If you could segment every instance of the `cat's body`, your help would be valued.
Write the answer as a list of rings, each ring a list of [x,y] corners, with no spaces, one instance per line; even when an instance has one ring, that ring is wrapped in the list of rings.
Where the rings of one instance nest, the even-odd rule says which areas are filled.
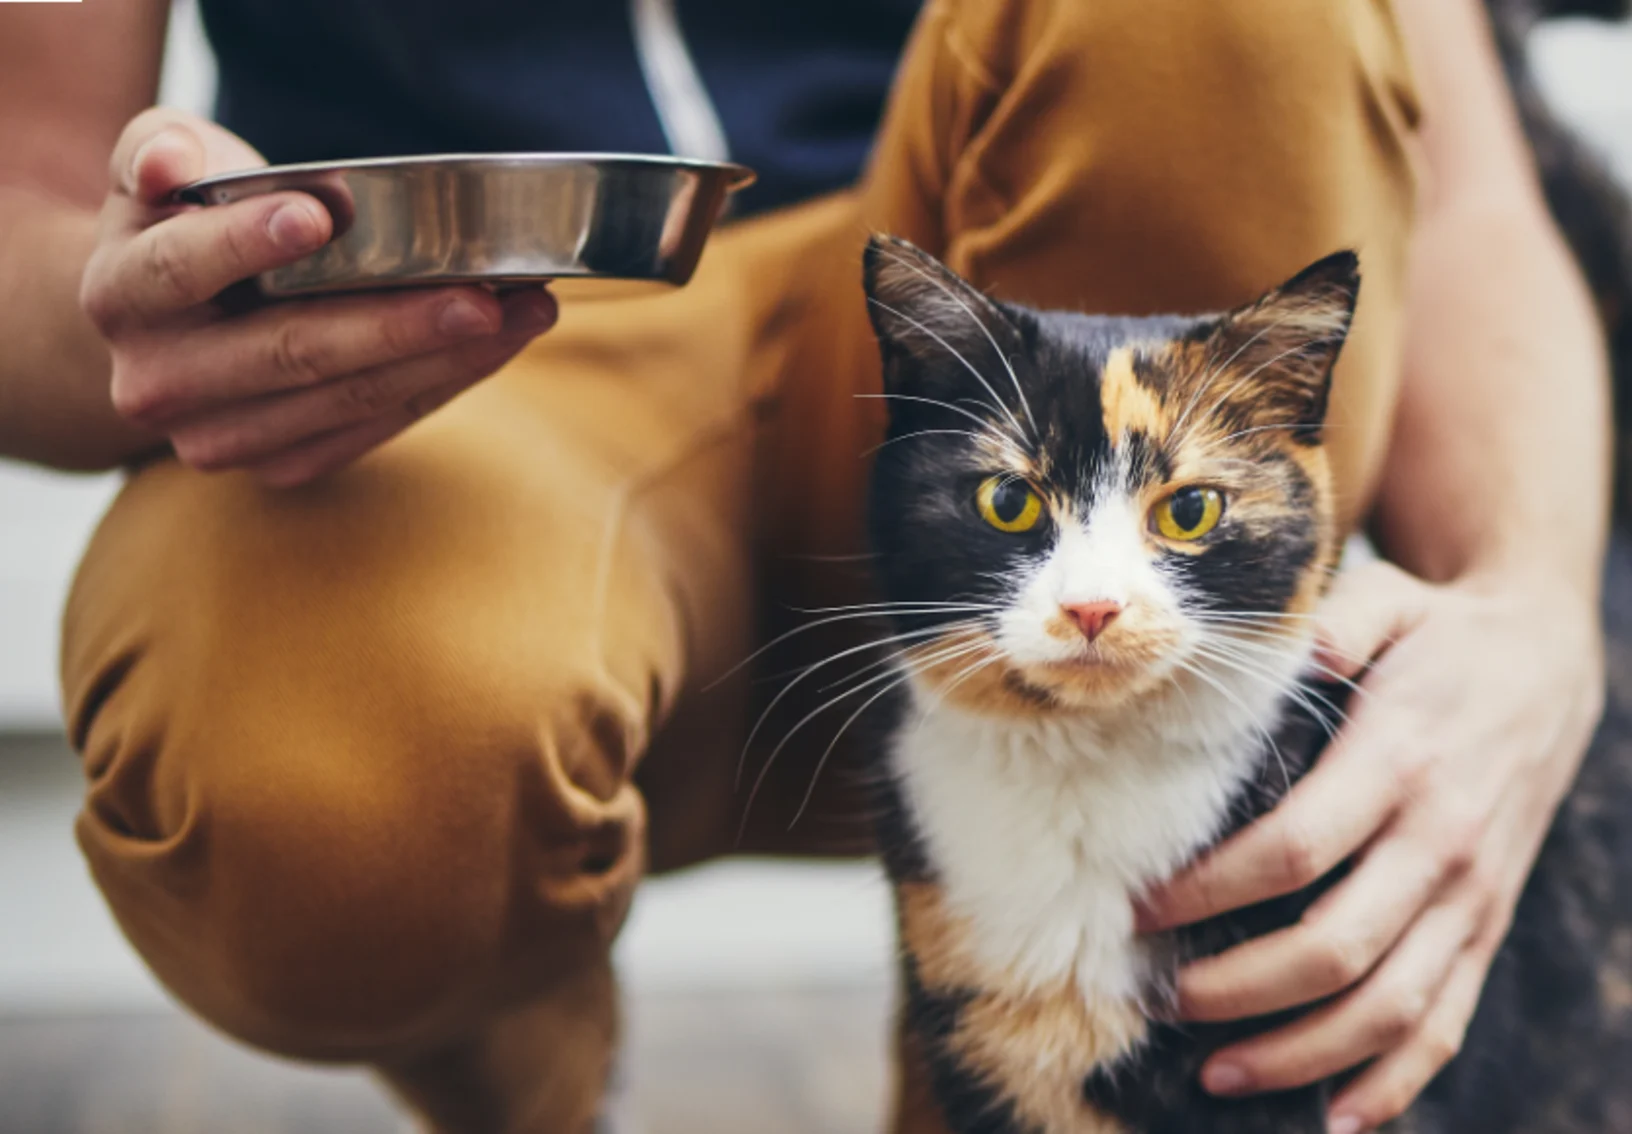
[[[868,289],[883,350],[892,426],[873,475],[872,535],[904,684],[880,759],[879,838],[896,895],[902,947],[906,1038],[954,1134],[1261,1134],[1323,1131],[1332,1085],[1230,1101],[1203,1093],[1196,1074],[1208,1054],[1277,1020],[1199,1026],[1172,1023],[1172,978],[1179,964],[1296,921],[1332,879],[1275,901],[1158,936],[1136,935],[1132,903],[1207,847],[1270,809],[1315,759],[1344,702],[1339,689],[1309,682],[1312,611],[1340,551],[1320,436],[1332,367],[1359,287],[1352,255],[1326,259],[1254,305],[1218,318],[1140,320],[1042,314],[991,302],[926,255],[898,242],[875,241],[868,254]],[[1632,1061],[1632,1022],[1632,835],[1632,728],[1613,697],[1607,725],[1541,859],[1462,1056],[1397,1128],[1417,1134],[1632,1131]]]
[[[1075,746],[1070,738],[1050,738],[1045,775],[1029,776],[985,744],[968,745],[951,734],[964,722],[952,717],[934,734],[913,735],[917,713],[905,697],[892,730],[915,754],[895,753],[896,776],[884,782],[876,801],[885,860],[898,894],[906,971],[903,1026],[920,1036],[918,1052],[946,1107],[950,1131],[996,1134],[1062,1129],[1107,1134],[1181,1134],[1214,1129],[1229,1134],[1322,1131],[1330,1091],[1324,1086],[1236,1103],[1207,1096],[1198,1077],[1204,1058],[1229,1040],[1264,1029],[1266,1023],[1176,1026],[1163,1022],[1173,970],[1184,959],[1205,956],[1296,921],[1321,887],[1165,935],[1141,938],[1132,933],[1129,895],[1172,870],[1151,870],[1157,861],[1186,861],[1201,830],[1224,836],[1265,813],[1307,767],[1327,735],[1321,722],[1295,707],[1276,735],[1278,760],[1271,770],[1259,762],[1224,777],[1192,766],[1185,776],[1199,804],[1154,833],[1134,826],[1168,786],[1158,774],[1099,793],[1107,775],[1072,776],[1054,757]],[[1062,1029],[1045,1026],[1031,1036],[1043,1050],[1059,1047],[1071,1051],[1052,1081],[1031,1086],[1067,1100],[1053,1126],[1038,1126],[962,1057],[961,1018],[973,1003],[1033,1027],[1050,994],[1083,1012],[1074,1025],[1087,1044],[1061,1045]],[[1013,979],[928,982],[920,969],[919,952],[946,952],[944,918],[953,912],[988,927],[996,941],[971,940],[969,947],[987,966]],[[975,783],[989,789],[991,807],[1036,805],[1036,822],[1011,826],[1007,841],[960,836],[981,826]],[[941,779],[929,763],[949,756],[985,765],[987,773],[923,791],[912,783]],[[1007,1065],[1033,1063],[1032,1046],[1011,1035]],[[943,862],[972,859],[973,886]],[[1023,728],[1009,739],[1026,748],[1037,740]],[[939,799],[957,791],[965,806],[948,808]],[[1270,756],[1256,737],[1241,750]],[[1038,954],[1039,932],[1057,948]],[[1031,1116],[1044,1112],[1040,1099],[1025,1107]],[[1095,843],[1104,844],[1104,858],[1091,854]],[[926,937],[942,946],[914,947]],[[920,763],[916,776],[901,766]]]
[[[936,871],[948,909],[971,920],[970,948],[980,962],[1029,990],[1070,982],[1090,1001],[1147,997],[1153,973],[1145,942],[1135,938],[1129,896],[1173,875],[1222,829],[1231,803],[1260,771],[1257,723],[1275,715],[1274,695],[1264,683],[1241,682],[1235,692],[1253,716],[1210,689],[1181,693],[1177,685],[1121,720],[997,719],[930,703],[932,695],[914,690],[893,747],[891,769],[910,805],[911,823]]]

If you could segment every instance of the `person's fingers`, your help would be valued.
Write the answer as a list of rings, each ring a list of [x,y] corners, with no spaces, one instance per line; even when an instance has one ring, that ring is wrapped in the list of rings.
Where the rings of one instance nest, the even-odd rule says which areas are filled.
[[[167,206],[175,189],[212,174],[263,166],[266,160],[247,142],[216,124],[189,113],[168,107],[153,107],[134,117],[121,133],[110,156],[109,183],[115,194],[129,197],[138,208],[161,208]]]
[[[330,297],[269,305],[242,315],[188,329],[183,350],[177,350],[169,339],[135,343],[116,363],[114,402],[149,425],[166,425],[249,399],[315,387],[337,377],[385,366],[501,330],[504,319],[502,304],[483,288],[466,287]],[[542,311],[553,317],[554,302],[542,291],[533,293]]]
[[[1465,902],[1449,902],[1431,907],[1412,926],[1399,945],[1370,977],[1344,996],[1283,1027],[1223,1049],[1209,1059],[1202,1073],[1203,1086],[1222,1094],[1286,1090],[1331,1077],[1406,1043],[1416,1032],[1439,998],[1446,976],[1463,955],[1477,925]]]
[[[1392,728],[1369,702],[1358,711],[1324,757],[1273,810],[1213,850],[1186,871],[1141,898],[1138,927],[1145,932],[1186,924],[1302,889],[1321,878],[1372,838],[1394,811],[1399,795],[1390,760],[1377,758],[1397,741]]]
[[[1316,632],[1315,666],[1345,678],[1354,678],[1396,639],[1416,625],[1426,613],[1425,597],[1429,592],[1425,584],[1390,564],[1380,561],[1338,575],[1331,590],[1321,602],[1315,622]]]
[[[143,230],[104,255],[93,257],[81,293],[82,306],[100,331],[111,337],[126,329],[144,326],[206,303],[233,284],[305,256],[327,242],[332,232],[331,217],[318,201],[302,193],[289,192],[263,195],[225,206],[192,209]]]
[[[172,433],[172,443],[179,460],[205,472],[257,464],[307,440],[410,408],[409,421],[427,411],[419,399],[437,389],[465,387],[494,371],[555,320],[555,303],[542,291],[506,297],[506,326],[502,333],[369,370],[354,373],[295,392],[260,398],[203,416]]]
[[[309,483],[350,464],[366,453],[384,443],[417,419],[404,408],[363,422],[309,439],[247,469],[262,483],[273,488],[293,488]]]
[[[147,207],[162,204],[176,188],[204,175],[207,160],[204,146],[193,127],[192,116],[172,108],[156,107],[140,113],[127,125],[116,142],[109,160],[109,182],[112,192],[131,198],[136,205]]]
[[[1458,844],[1455,856],[1395,831],[1385,836],[1366,852],[1352,874],[1330,891],[1296,924],[1249,941],[1219,955],[1194,962],[1180,973],[1180,1013],[1187,1019],[1213,1021],[1263,1015],[1332,996],[1362,980],[1417,920],[1450,873],[1464,869],[1477,839],[1471,830]]]
[[[1491,961],[1500,942],[1499,934],[1462,953],[1451,970],[1437,1000],[1417,1028],[1400,1044],[1376,1061],[1345,1088],[1330,1108],[1328,1129],[1333,1134],[1355,1134],[1374,1129],[1404,1113],[1441,1069],[1460,1052],[1467,1028],[1473,1016]]]
[[[479,379],[472,379],[431,389],[406,405],[366,421],[306,440],[248,468],[267,487],[293,488],[310,482],[343,468],[404,430],[420,418],[445,404]]]

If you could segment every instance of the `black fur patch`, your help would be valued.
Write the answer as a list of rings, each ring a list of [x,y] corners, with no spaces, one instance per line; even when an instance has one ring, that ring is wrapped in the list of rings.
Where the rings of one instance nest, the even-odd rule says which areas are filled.
[[[934,1094],[951,1128],[959,1134],[1042,1134],[1019,1122],[1012,1107],[995,1087],[967,1074],[952,1055],[948,1047],[969,996],[926,991],[918,977],[914,960],[908,955],[901,961],[905,996],[904,1019],[922,1047]]]

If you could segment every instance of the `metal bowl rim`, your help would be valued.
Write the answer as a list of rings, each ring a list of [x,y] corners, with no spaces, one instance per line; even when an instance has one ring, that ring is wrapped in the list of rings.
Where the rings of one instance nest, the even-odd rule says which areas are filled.
[[[340,161],[320,161],[258,167],[215,175],[189,184],[175,191],[178,197],[200,194],[215,188],[292,175],[344,173],[354,171],[402,169],[435,165],[447,169],[489,169],[518,167],[545,170],[561,167],[591,165],[624,167],[633,166],[667,170],[682,169],[724,173],[729,177],[728,192],[743,189],[757,179],[754,170],[737,163],[649,154],[533,152],[512,153],[459,153],[368,158]]]

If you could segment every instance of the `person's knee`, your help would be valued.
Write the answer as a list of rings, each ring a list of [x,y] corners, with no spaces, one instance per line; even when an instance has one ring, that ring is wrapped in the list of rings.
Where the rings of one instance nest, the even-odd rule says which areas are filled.
[[[228,707],[203,726],[92,737],[91,783],[78,831],[94,875],[131,940],[163,982],[197,1013],[237,1037],[280,1053],[313,1058],[367,1059],[414,1047],[471,1026],[502,1004],[526,1000],[605,955],[643,866],[645,811],[625,775],[643,734],[632,707],[585,690],[508,721],[417,718],[415,735],[380,736],[372,744],[339,728],[320,744],[295,726],[282,735],[239,731]]]
[[[606,543],[600,530],[546,495],[521,494],[510,471],[447,444],[433,450],[408,446],[306,494],[268,495],[241,478],[197,477],[162,462],[139,475],[114,505],[87,554],[65,615],[63,680],[69,727],[90,783],[78,831],[96,879],[133,944],[176,995],[222,1029],[262,1046],[299,1056],[356,1058],[470,1024],[494,1004],[522,1001],[607,949],[644,862],[644,808],[630,778],[679,671],[680,629],[660,571],[643,558],[619,553],[605,570],[607,618],[585,599]]]

